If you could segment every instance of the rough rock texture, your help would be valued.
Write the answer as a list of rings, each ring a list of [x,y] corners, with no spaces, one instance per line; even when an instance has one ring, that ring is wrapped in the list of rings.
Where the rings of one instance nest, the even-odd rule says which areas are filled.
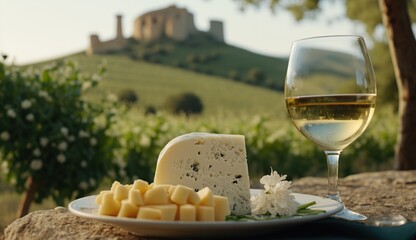
[[[350,176],[340,180],[339,185],[339,190],[346,206],[353,210],[369,216],[375,216],[393,213],[403,215],[409,220],[416,221],[416,171],[387,171],[385,172],[364,173]],[[60,207],[53,210],[46,210],[33,212],[22,218],[16,220],[6,228],[3,236],[4,240],[26,239],[30,240],[47,239],[144,239],[129,233],[123,229],[106,224],[89,220],[74,216],[65,208]],[[306,177],[293,182],[293,186],[292,190],[295,192],[324,196],[326,194],[327,182],[325,178]]]
[[[58,207],[52,210],[42,210],[33,212],[22,218],[18,219],[13,222],[5,229],[4,236],[5,240],[13,239],[14,240],[22,239],[32,240],[55,239],[110,239],[114,240],[119,239],[127,240],[132,239],[136,239],[138,237],[120,228],[94,221],[81,218],[73,215],[65,208],[61,207]]]
[[[339,180],[338,189],[342,199],[347,208],[365,215],[369,217],[374,216],[378,216],[390,214],[399,214],[411,221],[416,221],[416,171],[385,171],[383,172],[377,172],[363,173],[349,176]],[[294,181],[292,189],[295,192],[310,194],[321,196],[325,196],[327,191],[327,180],[324,178],[307,177]]]

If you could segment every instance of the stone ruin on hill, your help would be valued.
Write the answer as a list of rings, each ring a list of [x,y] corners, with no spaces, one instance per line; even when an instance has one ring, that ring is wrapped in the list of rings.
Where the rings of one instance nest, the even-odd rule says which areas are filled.
[[[166,8],[149,12],[137,17],[134,21],[133,33],[132,37],[138,41],[152,42],[161,39],[162,37],[171,39],[177,41],[182,41],[187,40],[190,36],[202,31],[197,30],[195,26],[193,14],[189,12],[186,8],[179,8],[173,5]],[[106,41],[101,41],[97,34],[90,35],[90,42],[88,47],[86,53],[90,55],[97,53],[105,53],[111,51],[120,50],[125,48],[129,45],[127,39],[123,36],[122,25],[122,16],[117,14],[116,38]],[[210,28],[207,33],[219,41],[224,41],[223,26],[222,21],[210,20]]]

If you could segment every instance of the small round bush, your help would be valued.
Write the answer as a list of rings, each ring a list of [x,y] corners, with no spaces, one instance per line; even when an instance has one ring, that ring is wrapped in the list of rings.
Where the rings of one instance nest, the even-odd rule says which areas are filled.
[[[119,93],[119,101],[125,104],[130,107],[131,106],[137,103],[138,99],[136,92],[130,89],[125,89]]]
[[[264,73],[261,69],[255,67],[250,69],[249,69],[247,73],[246,74],[245,78],[246,82],[251,84],[258,85],[262,85],[264,82],[266,78],[265,74]]]
[[[166,106],[168,110],[169,111],[175,114],[184,114],[188,116],[192,114],[199,114],[203,112],[203,108],[204,108],[203,104],[200,98],[196,95],[192,93],[183,93],[181,94],[172,96],[167,99]]]

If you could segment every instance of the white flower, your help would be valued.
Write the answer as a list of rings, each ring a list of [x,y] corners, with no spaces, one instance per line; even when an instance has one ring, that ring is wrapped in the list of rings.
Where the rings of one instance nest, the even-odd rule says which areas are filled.
[[[79,188],[83,190],[86,190],[88,188],[88,184],[84,181],[81,181],[79,184]]]
[[[9,166],[7,161],[3,161],[0,166],[0,172],[5,173],[3,174],[7,174],[9,171]]]
[[[31,114],[27,114],[26,116],[26,120],[30,122],[34,120],[34,115],[30,113]]]
[[[25,100],[21,102],[21,106],[23,109],[27,109],[31,107],[32,105],[31,101],[29,100]]]
[[[42,90],[38,92],[38,95],[41,97],[48,98],[49,96],[48,92]]]
[[[102,77],[101,76],[97,74],[93,74],[91,78],[92,80],[98,82],[102,80]]]
[[[31,169],[36,171],[41,169],[43,164],[41,160],[39,159],[35,159],[31,161],[30,166]]]
[[[49,141],[47,138],[43,137],[41,139],[40,137],[40,142],[41,146],[45,147],[48,143]]]
[[[75,141],[75,136],[71,135],[69,136],[68,137],[68,141],[72,142]]]
[[[39,96],[44,98],[44,99],[48,101],[52,101],[52,99],[48,93],[48,92],[42,90],[38,92],[38,94]]]
[[[108,94],[107,96],[107,100],[111,102],[116,102],[118,99],[116,95],[114,94]]]
[[[78,135],[80,138],[84,138],[89,137],[89,133],[82,130],[80,130],[78,134]]]
[[[61,154],[60,153],[57,157],[57,161],[62,164],[66,161],[66,159],[65,155]]]
[[[60,132],[61,130],[61,133],[65,136],[67,136],[69,131],[66,127],[61,127]]]
[[[127,176],[126,175],[126,171],[124,169],[120,169],[119,171],[119,175],[123,177]]]
[[[97,143],[97,139],[95,138],[91,138],[90,140],[90,144],[91,146],[95,146]]]
[[[87,162],[85,161],[81,161],[80,165],[82,165],[80,166],[84,168],[87,167]]]
[[[278,188],[284,189],[286,190],[290,188],[291,184],[291,182],[285,180],[287,176],[287,175],[280,176],[277,172],[272,170],[271,174],[263,176],[260,180],[260,183],[263,184],[266,191],[267,192],[274,192],[278,191]]]
[[[41,152],[39,148],[37,148],[33,151],[33,155],[37,157],[39,157],[41,154]]]
[[[137,126],[136,126],[132,128],[132,132],[135,134],[139,134],[141,130],[141,128]]]
[[[3,131],[0,135],[1,140],[6,141],[8,141],[10,139],[10,135],[7,131]]]
[[[82,91],[85,91],[89,89],[90,87],[91,89],[92,83],[89,81],[85,81],[87,82],[83,82],[82,87]]]
[[[260,181],[264,186],[264,191],[257,195],[251,197],[252,210],[252,214],[256,215],[265,214],[269,213],[273,217],[277,215],[282,216],[290,216],[295,214],[299,205],[299,204],[291,193],[292,193],[289,189],[291,186],[291,182],[285,180],[287,175],[281,176],[275,171],[271,170],[271,174],[263,176]]]
[[[65,151],[67,148],[67,144],[64,140],[62,143],[61,141],[58,145],[58,149],[62,151]]]
[[[140,145],[144,147],[146,147],[150,146],[150,138],[148,136],[144,135],[143,135],[140,140]]]
[[[89,184],[92,188],[93,187],[96,185],[96,180],[92,178],[90,178],[89,180]]]
[[[7,116],[9,116],[11,118],[15,118],[16,116],[16,114],[14,110],[13,109],[9,109],[7,112]]]

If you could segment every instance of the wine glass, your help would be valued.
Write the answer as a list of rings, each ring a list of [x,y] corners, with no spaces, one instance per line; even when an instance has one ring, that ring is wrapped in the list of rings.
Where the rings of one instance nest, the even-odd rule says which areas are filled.
[[[341,36],[325,36],[302,39],[294,42],[291,49],[285,84],[285,95],[286,105],[291,119],[295,126],[304,136],[322,149],[326,155],[328,170],[328,190],[327,197],[342,203],[337,187],[338,177],[338,165],[340,153],[363,133],[370,121],[375,110],[376,96],[376,84],[374,72],[363,38],[359,36],[349,35]],[[336,214],[335,217],[351,220],[366,220],[365,216],[349,210],[344,206],[343,210]]]

